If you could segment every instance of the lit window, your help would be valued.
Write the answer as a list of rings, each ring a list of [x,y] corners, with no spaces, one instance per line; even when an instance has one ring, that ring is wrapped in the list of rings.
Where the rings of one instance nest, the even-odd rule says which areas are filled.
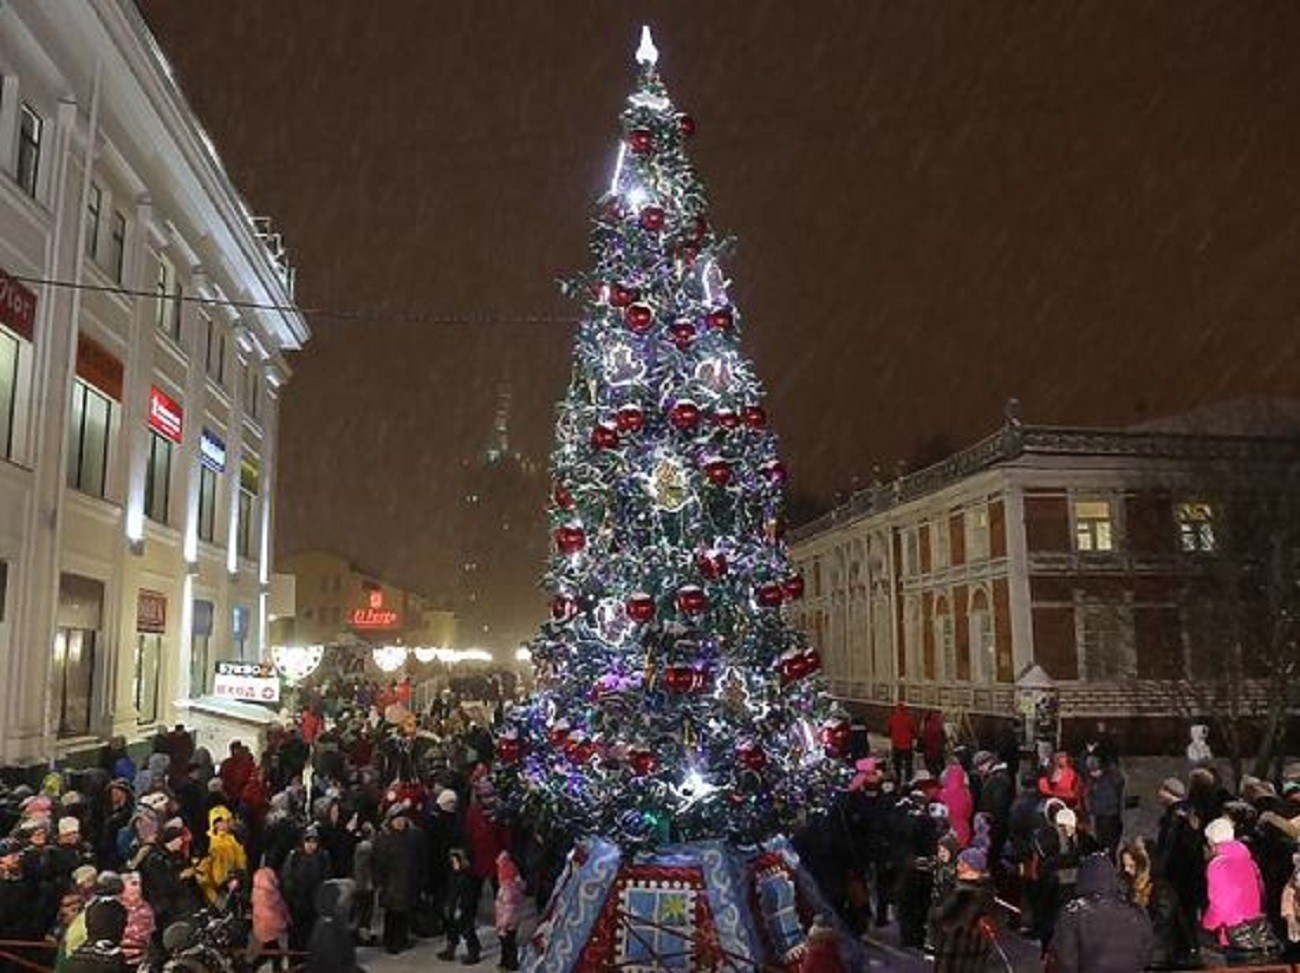
[[[78,378],[74,383],[68,429],[66,482],[69,487],[100,498],[105,495],[107,466],[109,451],[112,408],[112,401]]]
[[[1203,502],[1184,502],[1176,505],[1175,512],[1180,547],[1183,552],[1210,552],[1216,549],[1213,512],[1211,505]]]
[[[35,198],[37,192],[43,131],[43,119],[29,105],[23,104],[21,110],[18,157],[16,174],[19,185],[29,196]]]
[[[1105,500],[1079,500],[1074,503],[1076,549],[1081,552],[1108,552],[1114,549],[1113,527],[1110,502]]]

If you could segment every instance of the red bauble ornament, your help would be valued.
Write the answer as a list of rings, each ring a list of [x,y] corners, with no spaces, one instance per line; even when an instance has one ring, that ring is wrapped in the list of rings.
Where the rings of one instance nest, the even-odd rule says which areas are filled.
[[[703,240],[707,234],[709,229],[708,221],[702,216],[698,216],[692,221],[691,228],[692,239],[697,243]]]
[[[551,601],[551,614],[553,619],[563,622],[571,619],[577,614],[578,608],[576,600],[567,594],[557,594]]]
[[[670,325],[669,332],[673,342],[679,349],[684,350],[690,347],[697,337],[697,330],[695,324],[689,321],[679,320]]]
[[[701,576],[710,581],[719,579],[725,575],[728,569],[727,559],[723,552],[715,550],[706,550],[698,553],[696,557],[696,564]]]
[[[571,734],[571,726],[567,720],[562,719],[553,725],[549,731],[548,735],[548,739],[551,745],[558,748],[566,746]]]
[[[709,602],[708,597],[702,589],[693,585],[687,585],[678,590],[676,601],[679,610],[685,614],[692,615],[699,614],[707,609]]]
[[[696,122],[693,117],[687,114],[682,114],[677,117],[677,123],[680,133],[685,137],[691,137],[696,133],[697,127]]]
[[[851,727],[848,721],[840,718],[825,721],[819,733],[820,740],[827,755],[833,758],[839,759],[848,755],[850,746]]]
[[[761,746],[754,742],[747,742],[740,745],[737,750],[737,761],[744,768],[755,771],[760,771],[767,765],[767,755]]]
[[[619,445],[619,438],[617,430],[614,425],[602,422],[593,429],[591,436],[591,445],[597,449],[613,449]]]
[[[801,575],[796,574],[785,579],[782,583],[782,589],[786,600],[791,601],[802,599],[805,588],[804,580]]]
[[[709,313],[706,320],[709,327],[716,330],[725,331],[730,329],[733,325],[733,315],[730,308],[719,308]]]
[[[664,668],[663,677],[663,686],[670,692],[681,694],[690,693],[698,693],[706,687],[709,681],[709,674],[707,669],[688,665],[670,665]]]
[[[573,509],[574,503],[571,495],[563,483],[557,481],[553,485],[552,496],[556,505],[563,509]]]
[[[767,415],[765,411],[761,406],[755,405],[747,405],[742,411],[742,417],[745,425],[749,428],[755,430],[760,430],[766,428],[767,424]]]
[[[569,554],[577,553],[586,547],[586,530],[580,525],[572,524],[563,526],[557,530],[555,536],[557,547],[562,553]]]
[[[704,470],[706,477],[713,486],[726,486],[732,480],[732,467],[724,458],[711,458],[704,463]]]
[[[652,751],[647,748],[638,747],[631,750],[628,755],[628,763],[634,773],[639,776],[646,776],[654,772],[657,767],[657,759]]]
[[[783,685],[798,681],[821,668],[821,658],[815,649],[808,648],[803,650],[792,650],[782,655],[778,662],[778,668]]]
[[[632,304],[626,308],[624,314],[627,325],[634,333],[643,334],[650,329],[653,323],[653,312],[649,307],[643,304]]]
[[[686,431],[695,427],[700,420],[700,409],[693,401],[687,400],[678,401],[670,410],[668,417],[671,424],[680,431]]]
[[[694,266],[698,259],[699,255],[699,248],[695,243],[680,243],[676,248],[676,255],[680,259],[688,266]]]
[[[645,230],[655,232],[662,230],[666,222],[666,214],[663,208],[656,206],[647,206],[641,210],[639,218],[640,224]]]
[[[654,140],[652,132],[647,129],[634,129],[629,133],[628,140],[628,144],[632,151],[639,154],[649,153],[654,147]]]
[[[716,412],[712,418],[715,424],[727,430],[733,430],[739,427],[742,418],[733,410],[729,409],[723,409]]]
[[[563,744],[566,755],[575,763],[587,763],[595,753],[596,747],[583,731],[579,730],[570,734]]]
[[[635,405],[626,405],[619,408],[615,416],[615,425],[619,432],[638,432],[644,427],[644,414],[642,409]]]
[[[766,478],[775,483],[784,483],[787,478],[787,472],[783,463],[778,460],[772,460],[762,465],[761,471]]]
[[[636,300],[637,294],[636,290],[621,284],[615,284],[609,289],[608,298],[608,302],[611,306],[618,307],[626,307]]]
[[[761,583],[756,592],[756,600],[761,607],[775,608],[780,606],[785,598],[780,584],[773,581]]]
[[[639,592],[630,596],[625,604],[625,611],[628,617],[637,623],[645,623],[650,621],[655,613],[655,604],[653,598],[648,594]]]
[[[495,748],[495,757],[503,763],[511,764],[516,763],[521,759],[523,750],[522,742],[515,736],[503,736],[497,740]]]

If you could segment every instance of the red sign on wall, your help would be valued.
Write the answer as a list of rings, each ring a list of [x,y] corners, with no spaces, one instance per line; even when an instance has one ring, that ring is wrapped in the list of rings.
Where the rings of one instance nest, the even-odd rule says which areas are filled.
[[[0,271],[0,323],[9,328],[29,341],[33,340],[37,303],[37,295],[1,269]]]
[[[148,422],[149,427],[165,438],[176,444],[181,444],[183,427],[183,408],[165,393],[153,386],[150,392]]]
[[[167,598],[165,594],[141,588],[138,592],[136,632],[156,634],[163,634],[166,630]]]
[[[391,609],[366,607],[352,610],[349,615],[349,623],[352,628],[360,630],[391,630],[400,628],[400,614],[395,610]]]

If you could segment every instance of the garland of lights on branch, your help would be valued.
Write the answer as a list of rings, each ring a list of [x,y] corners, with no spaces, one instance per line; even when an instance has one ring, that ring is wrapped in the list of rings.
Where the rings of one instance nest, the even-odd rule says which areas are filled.
[[[803,595],[803,580],[793,571],[782,535],[785,471],[762,403],[765,391],[739,346],[742,321],[720,263],[730,243],[709,223],[705,190],[685,152],[696,122],[675,109],[656,68],[657,54],[647,34],[638,53],[639,81],[621,116],[622,135],[611,185],[595,206],[590,239],[593,267],[563,286],[582,307],[570,387],[558,410],[550,520],[555,547],[543,582],[553,594],[550,618],[530,645],[538,689],[499,738],[497,784],[504,805],[541,824],[578,835],[603,835],[630,850],[713,836],[749,843],[788,829],[825,802],[843,778],[850,724],[825,693],[818,654],[786,620],[783,605]]]

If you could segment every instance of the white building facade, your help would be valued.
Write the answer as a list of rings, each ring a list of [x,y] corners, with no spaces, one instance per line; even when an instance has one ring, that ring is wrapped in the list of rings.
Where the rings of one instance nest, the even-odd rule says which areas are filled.
[[[266,643],[279,396],[290,374],[282,356],[308,341],[309,330],[293,302],[292,275],[275,239],[250,217],[142,19],[130,0],[13,0],[0,6],[0,765],[33,764],[88,750],[113,734],[135,739],[183,716],[189,701],[209,692],[216,660],[261,658]]]

